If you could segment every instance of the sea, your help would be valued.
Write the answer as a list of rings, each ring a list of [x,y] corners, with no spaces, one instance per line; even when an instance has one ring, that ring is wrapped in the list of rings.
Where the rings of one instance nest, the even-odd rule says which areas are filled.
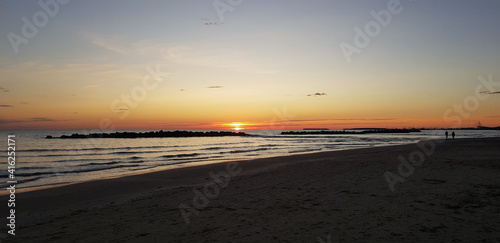
[[[0,185],[3,190],[9,186],[9,177],[12,172],[17,188],[34,188],[46,186],[88,181],[168,169],[229,161],[251,160],[261,158],[328,151],[344,150],[380,146],[394,145],[415,143],[419,141],[444,138],[445,130],[425,130],[414,133],[388,134],[352,134],[330,135],[281,135],[281,131],[275,130],[249,130],[241,131],[254,136],[204,137],[161,138],[119,138],[83,139],[45,139],[46,135],[57,136],[84,133],[80,130],[37,130],[25,131],[0,131],[3,143],[0,158]],[[490,130],[456,130],[457,138],[469,138],[500,137],[500,131]],[[15,147],[15,171],[8,170],[8,135],[14,135]],[[127,130],[134,132],[145,132],[145,130]]]

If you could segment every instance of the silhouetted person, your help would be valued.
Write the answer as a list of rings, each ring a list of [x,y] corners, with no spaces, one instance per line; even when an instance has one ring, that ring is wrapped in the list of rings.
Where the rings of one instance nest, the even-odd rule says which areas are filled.
[[[451,135],[452,135],[452,139],[456,138],[455,137],[455,132],[453,131]]]
[[[446,131],[445,134],[446,139],[448,139],[448,131]]]

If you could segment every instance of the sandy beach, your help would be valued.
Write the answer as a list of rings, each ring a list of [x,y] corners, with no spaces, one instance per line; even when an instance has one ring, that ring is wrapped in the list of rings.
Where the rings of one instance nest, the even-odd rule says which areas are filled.
[[[8,242],[121,242],[125,241],[160,242],[337,242],[381,241],[386,242],[500,242],[500,138],[429,141],[406,145],[327,152],[233,162],[175,169],[125,177],[83,183],[16,194],[16,235],[1,240]],[[1,203],[3,215],[8,212],[7,203]],[[7,202],[8,196],[1,196],[0,201]]]

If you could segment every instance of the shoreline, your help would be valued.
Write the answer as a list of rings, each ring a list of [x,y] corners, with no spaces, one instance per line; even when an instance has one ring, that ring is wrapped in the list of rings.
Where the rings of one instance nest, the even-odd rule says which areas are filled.
[[[74,239],[87,240],[131,240],[139,238],[149,241],[164,239],[172,241],[190,241],[230,239],[238,241],[290,241],[299,240],[312,242],[318,237],[324,238],[331,233],[332,239],[348,240],[445,240],[448,235],[466,241],[480,235],[486,239],[500,239],[500,224],[495,216],[500,209],[497,204],[500,193],[500,152],[497,148],[500,142],[498,138],[457,139],[436,143],[436,150],[401,183],[397,184],[394,193],[390,190],[384,176],[385,171],[398,172],[399,156],[407,157],[418,148],[417,144],[398,145],[292,155],[171,169],[111,179],[85,182],[16,194],[19,210],[15,218],[19,220],[19,231],[12,239],[21,241],[33,239],[42,240]],[[192,202],[195,190],[203,191],[204,186],[213,180],[209,173],[223,173],[231,163],[240,167],[242,172],[230,178],[226,187],[220,187],[216,196],[211,198],[205,207],[199,208]],[[198,213],[189,216],[190,223],[186,224],[179,209],[181,203],[197,209]],[[0,200],[7,200],[7,196],[1,196]],[[2,211],[8,210],[4,204]]]
[[[368,147],[343,149],[327,151],[296,153],[288,155],[281,155],[277,156],[263,157],[251,159],[229,160],[219,160],[211,162],[207,161],[202,164],[198,165],[188,165],[191,163],[186,163],[186,165],[178,165],[175,167],[170,168],[148,169],[144,171],[140,171],[128,173],[123,175],[119,175],[101,178],[93,180],[88,180],[72,182],[63,182],[59,183],[16,189],[16,193],[20,194],[30,192],[48,189],[63,187],[69,186],[77,184],[104,181],[134,176],[146,175],[160,172],[194,167],[200,167],[212,165],[217,164],[221,164],[235,162],[250,161],[266,159],[273,159],[284,158],[303,155],[314,154],[320,155],[324,153],[326,154],[334,152],[347,151],[353,151],[366,149],[387,147],[388,148],[396,146],[405,146],[415,144],[422,142],[426,142],[433,141],[439,143],[446,141],[448,141],[444,139],[434,139],[430,140],[425,140],[414,142],[402,144],[392,145],[377,145]],[[461,140],[482,139],[487,139],[493,137],[489,137],[485,138],[464,138],[456,139],[457,141]],[[0,198],[4,196],[9,195],[9,191],[2,190],[0,193]],[[453,139],[448,139],[449,141],[453,141]],[[190,162],[193,163],[198,163],[196,162]]]
[[[52,184],[15,189],[17,193],[24,193],[28,192],[61,187],[68,186],[81,183],[85,183],[95,181],[107,180],[114,179],[131,176],[142,175],[163,171],[180,169],[188,167],[193,167],[204,166],[213,164],[226,163],[237,161],[250,161],[263,159],[278,158],[309,154],[332,153],[330,152],[345,151],[356,150],[373,148],[378,147],[405,146],[404,145],[416,144],[421,141],[407,143],[394,145],[378,145],[360,148],[354,148],[344,149],[325,151],[318,151],[298,153],[292,153],[288,155],[281,155],[275,156],[254,158],[235,160],[224,160],[206,161],[199,165],[189,165],[192,163],[201,163],[199,162],[191,162],[184,165],[180,164],[175,166],[176,167],[168,168],[148,169],[143,171],[139,171],[127,173],[123,175],[119,175],[101,178],[93,180],[88,180],[72,182],[64,182]],[[10,192],[2,190],[0,193],[0,197],[10,194],[8,193]],[[424,140],[427,141],[435,141],[433,140]],[[469,138],[462,138],[465,139],[471,139]]]

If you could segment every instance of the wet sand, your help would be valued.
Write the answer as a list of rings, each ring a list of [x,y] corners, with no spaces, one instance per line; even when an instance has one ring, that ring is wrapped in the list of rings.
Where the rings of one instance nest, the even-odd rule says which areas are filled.
[[[0,240],[8,242],[78,242],[111,241],[172,242],[351,242],[355,241],[454,242],[500,242],[500,138],[462,139],[442,141],[428,141],[417,144],[328,152],[189,167],[112,179],[81,183],[60,187],[16,194],[16,235]],[[7,215],[7,195],[0,198],[2,214]],[[386,175],[394,182],[394,192],[390,188]]]

